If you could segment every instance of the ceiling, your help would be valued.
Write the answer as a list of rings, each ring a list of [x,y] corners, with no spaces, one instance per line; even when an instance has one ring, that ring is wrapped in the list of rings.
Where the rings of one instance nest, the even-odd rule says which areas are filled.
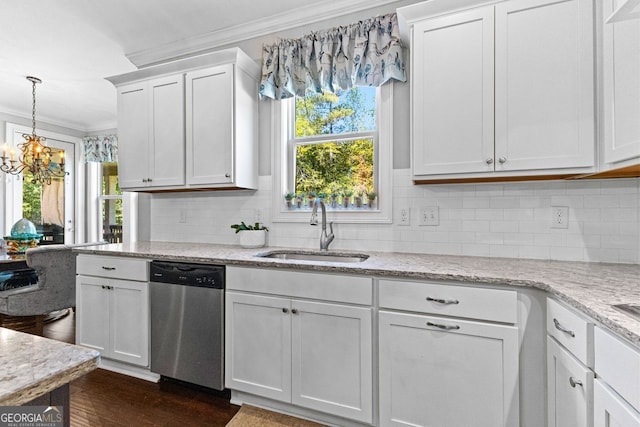
[[[284,0],[261,1],[251,0],[101,0],[97,1],[77,0],[0,0],[3,22],[0,26],[0,112],[31,118],[31,83],[25,79],[27,75],[39,77],[44,83],[37,85],[37,120],[88,132],[116,128],[116,90],[104,77],[125,73],[137,69],[130,60],[163,47],[167,53],[188,45],[190,40],[200,39],[200,45],[207,42],[206,35],[215,35],[227,30],[237,35],[244,29],[255,27],[269,19],[292,19],[292,26],[304,23],[303,17],[315,20],[321,11],[324,17],[328,8],[343,14],[355,7],[363,9],[397,0]],[[265,34],[269,26],[262,25]]]

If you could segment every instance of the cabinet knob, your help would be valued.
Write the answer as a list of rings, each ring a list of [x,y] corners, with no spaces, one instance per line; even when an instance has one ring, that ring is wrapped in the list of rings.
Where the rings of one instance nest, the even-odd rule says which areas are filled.
[[[501,157],[498,159],[501,164],[503,164],[507,162],[507,158],[505,157]]]
[[[293,309],[291,310],[292,314],[298,314],[298,310],[297,309]]]
[[[143,178],[142,181],[144,183],[148,182],[149,181],[145,178]]]
[[[105,285],[101,285],[102,290],[103,289],[106,289],[107,287]]]
[[[491,165],[494,161],[493,158],[487,158],[485,162],[486,162],[487,165]]]
[[[574,388],[578,385],[582,387],[583,384],[582,383],[580,380],[577,380],[572,377],[570,377],[569,380],[570,385]]]
[[[229,173],[225,173],[225,177],[228,178],[230,178],[231,175]]]
[[[147,181],[148,182],[152,182],[152,178],[148,178]]]
[[[286,308],[282,308],[282,312],[284,313],[288,313],[290,311]]]

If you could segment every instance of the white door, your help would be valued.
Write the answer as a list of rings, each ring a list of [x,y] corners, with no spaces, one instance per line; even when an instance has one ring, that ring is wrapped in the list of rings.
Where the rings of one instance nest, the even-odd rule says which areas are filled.
[[[527,170],[593,166],[595,158],[594,103],[595,82],[594,77],[593,0],[513,0],[495,5],[495,145],[496,171]]]
[[[192,185],[231,183],[234,177],[233,161],[235,156],[234,149],[234,64],[228,64],[190,72],[186,74],[186,118],[187,184]]]
[[[29,181],[29,175],[23,171],[19,176],[7,175],[5,191],[5,223],[6,235],[9,234],[12,225],[21,218],[27,218],[35,224],[38,232],[44,234],[43,241],[47,243],[61,243],[72,244],[76,242],[75,227],[77,209],[75,201],[78,185],[76,177],[76,152],[79,148],[80,139],[56,133],[36,130],[36,134],[45,138],[44,144],[52,149],[52,162],[60,162],[60,154],[64,156],[66,176],[62,179],[54,178],[51,184],[34,184]],[[31,134],[33,129],[7,123],[7,141],[17,152],[17,145],[25,141],[22,134]]]
[[[149,361],[149,308],[148,283],[110,279],[108,291],[110,295],[111,308],[109,326],[109,330],[111,349],[111,358],[142,366],[147,366]]]
[[[118,176],[120,187],[124,189],[146,187],[150,174],[149,168],[150,142],[150,96],[147,82],[141,82],[118,87],[118,95],[117,99],[118,107]]]
[[[179,74],[148,81],[151,100],[151,109],[150,113],[151,127],[151,151],[149,155],[149,173],[150,185],[154,187],[184,185],[185,179],[185,165],[184,102],[184,74]]]
[[[412,117],[413,171],[415,175],[423,175],[493,171],[494,143],[494,80],[493,76],[494,48],[493,7],[489,6],[445,17],[432,19],[416,24],[413,29],[412,100]]]
[[[301,406],[368,423],[372,423],[372,316],[370,308],[349,307],[343,305],[292,300],[291,310],[292,326],[292,403]]]
[[[594,427],[640,427],[640,414],[613,391],[599,378],[594,381]]]
[[[548,410],[548,427],[570,427],[574,426],[593,427],[593,381],[594,375],[592,371],[584,366],[552,338],[547,335],[547,388]]]
[[[518,375],[519,371],[518,332],[517,327],[437,317],[394,313],[381,311],[379,315],[379,336],[380,426],[438,426],[447,427],[470,426],[480,427],[515,426],[519,424],[519,406]]]
[[[225,331],[225,387],[246,392],[290,403],[291,397],[291,321],[290,299],[226,292]]]
[[[76,279],[76,317],[77,321],[76,330],[76,344],[92,348],[99,351],[103,357],[109,357],[109,316],[110,309],[108,287],[108,279],[78,275]]]
[[[640,19],[637,18],[603,24],[604,86],[604,137],[605,147],[604,154],[606,163],[618,162],[633,158],[640,157],[640,90]],[[623,0],[603,0],[603,17],[608,17],[621,4]]]

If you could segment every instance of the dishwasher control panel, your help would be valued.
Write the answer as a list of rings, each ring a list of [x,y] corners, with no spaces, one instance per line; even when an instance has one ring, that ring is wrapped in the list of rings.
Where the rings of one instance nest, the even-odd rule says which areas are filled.
[[[150,282],[165,283],[201,287],[224,289],[224,279],[225,267],[221,265],[199,264],[168,261],[152,261],[150,265]]]

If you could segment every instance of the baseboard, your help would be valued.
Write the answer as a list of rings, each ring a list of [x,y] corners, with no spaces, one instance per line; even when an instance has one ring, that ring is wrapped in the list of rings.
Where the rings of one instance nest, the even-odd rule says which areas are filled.
[[[156,383],[159,381],[161,376],[148,370],[147,368],[139,367],[116,361],[108,359],[101,358],[99,365],[99,368],[126,375]]]

